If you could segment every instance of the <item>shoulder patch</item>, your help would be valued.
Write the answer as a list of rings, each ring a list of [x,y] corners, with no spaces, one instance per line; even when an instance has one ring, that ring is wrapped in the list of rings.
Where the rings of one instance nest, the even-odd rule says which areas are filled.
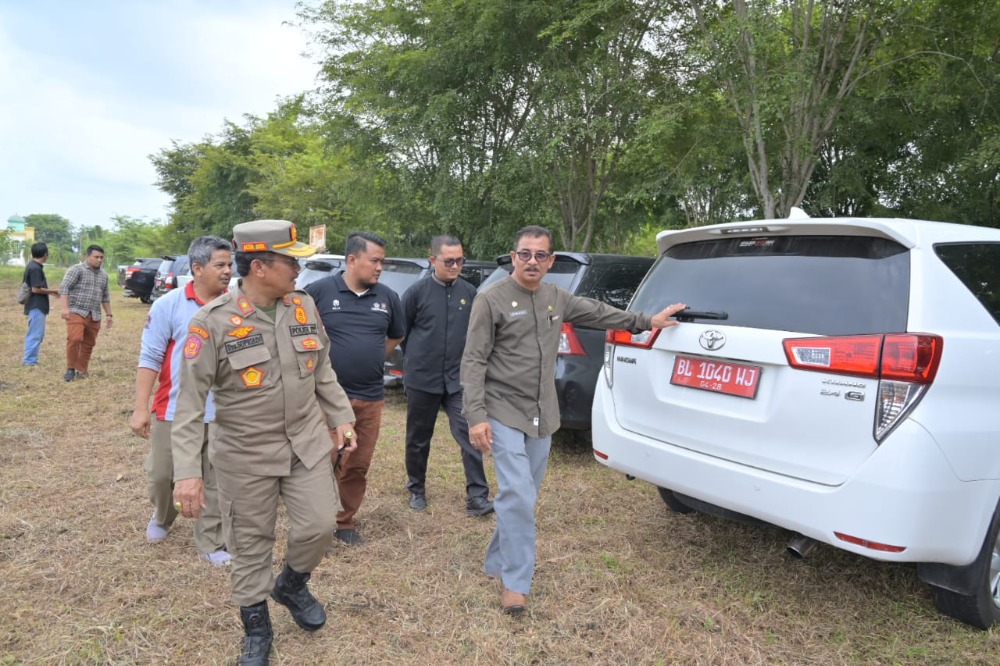
[[[189,333],[197,335],[204,339],[208,339],[209,335],[208,331],[201,327],[196,325],[190,325],[188,331]]]
[[[183,354],[186,359],[193,359],[197,357],[202,346],[202,339],[195,334],[190,334],[185,342]]]
[[[253,306],[246,297],[241,295],[237,300],[237,304],[239,308],[241,313],[245,316],[255,311]]]

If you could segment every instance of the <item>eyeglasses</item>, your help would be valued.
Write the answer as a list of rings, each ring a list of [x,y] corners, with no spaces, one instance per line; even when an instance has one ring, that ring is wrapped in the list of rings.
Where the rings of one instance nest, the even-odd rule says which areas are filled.
[[[262,260],[270,265],[276,263],[283,263],[294,270],[300,270],[301,267],[298,261],[293,258],[278,254],[274,254],[271,258]]]
[[[448,258],[442,258],[438,257],[437,260],[442,262],[446,267],[451,268],[457,266],[462,267],[466,262],[466,257]]]
[[[528,250],[520,250],[515,252],[515,254],[521,261],[526,262],[530,261],[533,256],[537,263],[542,263],[548,260],[554,254],[546,251],[537,251],[533,253]]]

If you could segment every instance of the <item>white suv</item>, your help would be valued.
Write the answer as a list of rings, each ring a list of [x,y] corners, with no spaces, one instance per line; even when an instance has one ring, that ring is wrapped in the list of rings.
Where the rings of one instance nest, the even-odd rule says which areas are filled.
[[[798,533],[788,547],[795,554],[806,555],[818,541],[876,559],[919,563],[919,577],[932,585],[936,604],[945,614],[984,629],[1000,621],[1000,257],[1000,229],[895,219],[812,219],[734,223],[659,233],[659,258],[636,293],[629,308],[652,313],[672,302],[687,303],[678,327],[641,334],[610,330],[593,409],[593,447],[598,462],[656,485],[670,509],[761,520]]]

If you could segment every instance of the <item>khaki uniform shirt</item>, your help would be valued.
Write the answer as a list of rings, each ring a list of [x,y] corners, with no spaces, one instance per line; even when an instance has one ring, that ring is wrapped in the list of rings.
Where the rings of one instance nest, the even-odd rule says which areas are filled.
[[[626,312],[596,300],[577,296],[545,281],[534,292],[523,288],[512,277],[498,281],[478,294],[473,303],[461,369],[461,382],[464,392],[464,413],[471,427],[492,418],[533,437],[545,437],[556,431],[560,424],[558,400],[555,389],[555,368],[562,323],[567,322],[597,328],[625,329],[635,332],[652,329],[651,316],[638,312]]]
[[[354,421],[354,413],[329,361],[329,342],[312,299],[305,292],[295,291],[278,301],[274,321],[265,313],[257,311],[237,287],[203,307],[191,320],[182,355],[179,393],[171,435],[175,480],[201,476],[201,454],[204,431],[203,418],[208,391],[214,389],[216,430],[209,447],[210,460],[220,470],[270,476],[288,476],[295,455],[310,469],[325,456],[329,456],[334,444],[327,429]]]

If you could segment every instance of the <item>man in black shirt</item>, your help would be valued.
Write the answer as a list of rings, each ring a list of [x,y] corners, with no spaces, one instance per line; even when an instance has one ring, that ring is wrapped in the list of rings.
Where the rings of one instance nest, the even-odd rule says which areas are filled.
[[[32,259],[27,265],[24,272],[23,281],[30,288],[31,294],[24,305],[24,313],[28,318],[28,328],[25,340],[22,364],[29,367],[37,365],[40,346],[44,338],[46,325],[46,317],[50,310],[49,296],[58,294],[58,290],[48,288],[43,266],[48,258],[48,249],[46,243],[38,242],[31,246]]]
[[[402,300],[406,330],[404,346],[404,384],[407,400],[406,465],[411,508],[418,511],[426,508],[425,480],[430,447],[438,412],[443,407],[448,416],[452,435],[460,446],[466,481],[466,514],[476,516],[493,513],[493,504],[488,500],[489,489],[484,470],[482,453],[476,450],[469,441],[468,424],[462,413],[462,392],[459,375],[471,308],[477,289],[458,276],[465,261],[461,242],[452,235],[434,236],[431,244],[433,273],[422,279],[406,291]]]
[[[366,493],[368,471],[378,437],[384,400],[384,363],[386,356],[404,337],[403,316],[399,298],[393,290],[378,282],[385,256],[384,239],[370,232],[354,232],[348,237],[345,249],[345,271],[311,283],[304,289],[315,301],[330,341],[330,357],[339,382],[347,393],[356,418],[354,429],[357,450],[341,458],[335,472],[340,494],[342,509],[337,516],[336,538],[349,545],[359,545],[362,541],[353,519]]]

